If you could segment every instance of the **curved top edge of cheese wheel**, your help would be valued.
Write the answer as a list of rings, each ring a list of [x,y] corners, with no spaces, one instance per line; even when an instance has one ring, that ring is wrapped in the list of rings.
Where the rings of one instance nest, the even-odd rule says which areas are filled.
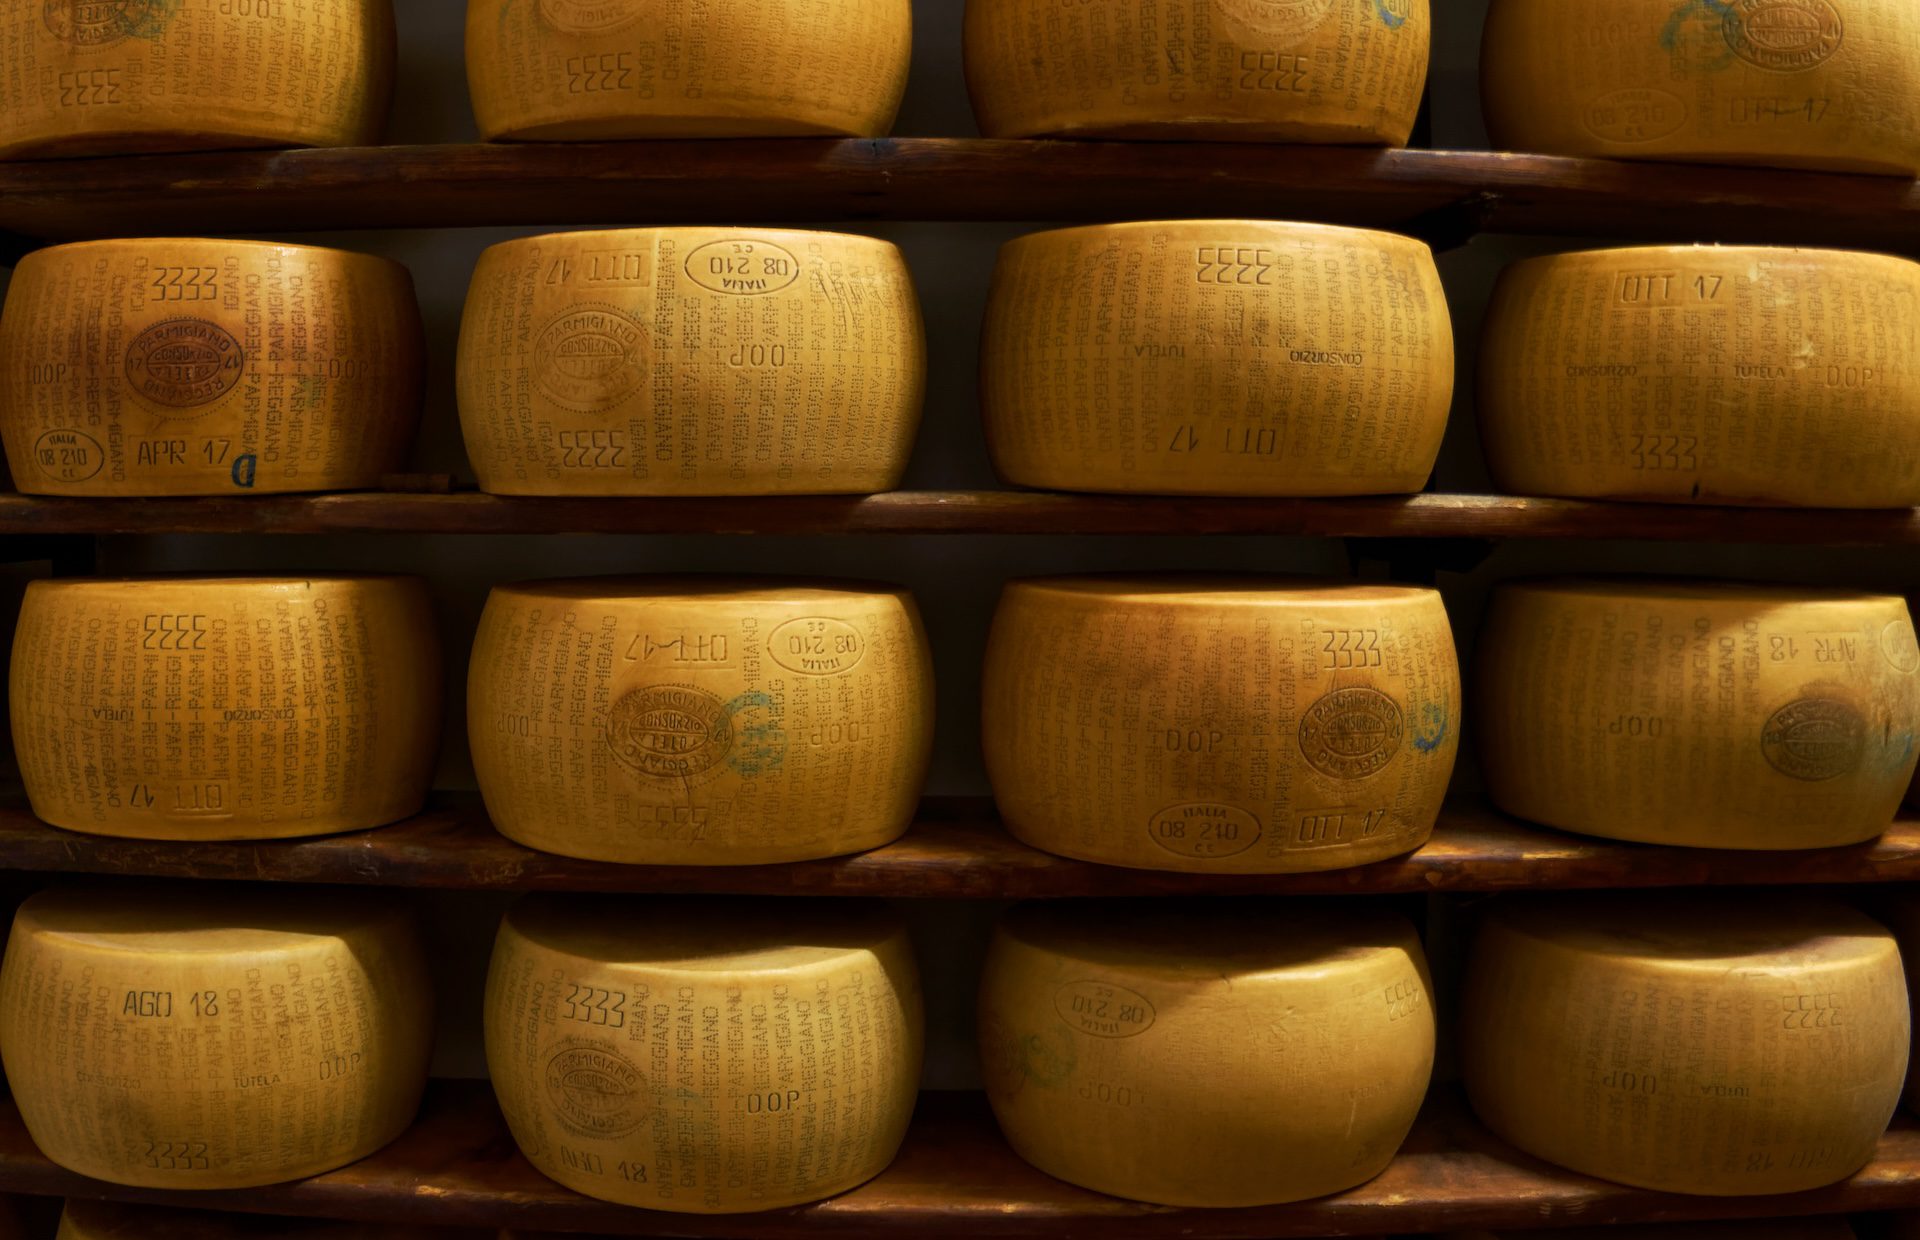
[[[1494,584],[1495,593],[1535,593],[1587,598],[1626,598],[1649,602],[1754,602],[1783,604],[1863,602],[1874,603],[1905,602],[1903,596],[1823,586],[1804,586],[1716,579],[1626,575],[1618,576],[1556,576],[1510,580]]]
[[[1920,270],[1920,262],[1904,256],[1876,251],[1826,247],[1695,244],[1589,248],[1521,258],[1508,264],[1504,270],[1551,265],[1561,260],[1615,258],[1632,261],[1651,259],[1694,258],[1714,258],[1780,261],[1799,259],[1816,261],[1835,258],[1876,260]]]
[[[496,596],[512,595],[543,599],[629,599],[637,601],[668,598],[742,602],[821,603],[849,602],[876,596],[911,599],[911,590],[897,584],[846,579],[824,579],[775,576],[622,575],[618,576],[527,580],[494,586],[492,592]]]
[[[145,951],[161,945],[170,952],[219,955],[297,946],[319,937],[340,936],[380,928],[404,928],[412,925],[408,907],[370,893],[306,889],[222,890],[217,901],[186,901],[177,888],[134,890],[77,886],[40,892],[22,903],[14,916],[13,935],[60,939],[100,951]]]
[[[1419,941],[1412,923],[1398,912],[1334,901],[1288,901],[1286,908],[1258,908],[1185,900],[1141,902],[1075,901],[1065,908],[1054,902],[1019,904],[1000,921],[1000,933],[1027,946],[1095,964],[1139,969],[1176,971],[1191,977],[1196,967],[1209,972],[1228,967],[1239,973],[1282,973],[1295,970],[1311,971],[1342,959],[1361,959],[1384,950],[1404,948]]]
[[[27,584],[27,594],[137,594],[163,587],[221,590],[237,593],[256,593],[266,591],[306,591],[316,587],[357,585],[384,586],[407,591],[426,591],[425,578],[409,574],[352,573],[348,574],[314,574],[280,577],[238,575],[232,576],[210,576],[161,574],[117,577],[86,577],[41,579]]]
[[[1434,588],[1297,576],[1271,576],[1169,573],[1165,574],[1089,574],[1010,579],[1005,586],[1006,593],[1036,593],[1125,602],[1216,606],[1233,604],[1269,605],[1294,601],[1316,603],[1376,603],[1439,600],[1439,593]]]
[[[1307,222],[1238,218],[1172,219],[1092,224],[1045,230],[1024,234],[1005,243],[1003,250],[1051,238],[1063,238],[1078,234],[1104,234],[1146,232],[1174,227],[1221,228],[1269,230],[1290,239],[1324,238],[1330,240],[1369,239],[1397,243],[1431,253],[1431,247],[1424,241],[1401,233],[1352,226]]]
[[[303,243],[182,236],[178,237],[110,238],[73,242],[44,247],[30,252],[16,265],[16,270],[29,267],[36,261],[71,253],[102,249],[135,252],[154,246],[215,248],[224,254],[238,250],[262,253],[276,252],[339,257],[376,263],[407,273],[409,269],[397,260],[364,251]]]
[[[1772,896],[1757,902],[1744,893],[1665,892],[1661,893],[1571,893],[1549,897],[1520,897],[1492,903],[1483,915],[1508,931],[1573,952],[1661,965],[1694,966],[1717,971],[1740,967],[1757,967],[1814,951],[1827,961],[1880,958],[1892,945],[1892,932],[1880,922],[1845,904],[1810,896]]]
[[[502,926],[541,947],[565,955],[602,963],[621,963],[688,973],[763,972],[828,962],[851,953],[875,949],[905,932],[905,920],[891,907],[860,901],[799,899],[749,902],[687,898],[635,900],[630,897],[551,896],[530,896],[507,912]]]
[[[897,252],[898,246],[894,242],[864,234],[825,230],[777,228],[748,225],[677,225],[551,232],[506,240],[486,247],[482,255],[558,241],[583,240],[602,242],[663,237],[687,237],[718,234],[722,237],[744,235],[764,239],[831,239],[851,244],[866,244],[878,249]]]

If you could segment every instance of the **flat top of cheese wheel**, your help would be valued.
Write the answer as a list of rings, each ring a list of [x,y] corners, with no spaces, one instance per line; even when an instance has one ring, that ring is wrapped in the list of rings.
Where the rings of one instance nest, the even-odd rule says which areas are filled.
[[[573,240],[600,243],[626,238],[723,233],[734,233],[769,239],[788,238],[797,240],[826,239],[891,247],[892,242],[865,234],[823,230],[765,227],[754,225],[680,225],[558,231],[507,240],[488,247],[483,253],[520,246]]]
[[[33,251],[22,260],[23,264],[37,257],[104,249],[139,252],[158,247],[217,247],[224,252],[251,251],[264,255],[277,254],[331,255],[386,264],[404,269],[402,264],[383,256],[336,247],[288,242],[181,236],[144,238],[110,238],[66,243]]]
[[[870,902],[800,899],[743,902],[681,898],[587,897],[570,895],[531,897],[511,909],[507,919],[519,934],[548,950],[600,963],[628,963],[694,974],[765,973],[834,962],[850,952],[875,948],[898,934],[902,924],[890,908]]]
[[[1083,225],[1038,231],[1014,239],[1007,244],[1014,245],[1049,238],[1067,238],[1079,234],[1111,236],[1117,233],[1151,233],[1171,228],[1203,229],[1265,230],[1297,239],[1323,239],[1330,242],[1349,242],[1365,239],[1383,240],[1403,245],[1428,248],[1424,242],[1400,233],[1342,225],[1241,218],[1133,221]]]
[[[1589,598],[1629,598],[1649,601],[1762,603],[1845,602],[1902,602],[1899,596],[1819,586],[1800,586],[1738,581],[1622,575],[1618,576],[1529,578],[1497,583],[1497,590],[1516,590]]]
[[[188,899],[178,889],[136,890],[80,887],[44,891],[21,903],[13,933],[60,939],[95,950],[220,955],[259,953],[305,945],[317,936],[337,936],[407,921],[405,908],[369,894],[335,891],[221,889],[217,903]]]
[[[675,575],[643,576],[634,575],[523,581],[495,586],[495,592],[547,599],[595,599],[615,597],[639,600],[659,598],[696,598],[714,601],[766,601],[833,604],[875,595],[904,596],[910,593],[905,588],[887,583],[809,578]]]
[[[1007,587],[1119,602],[1193,602],[1208,605],[1263,605],[1296,600],[1315,603],[1374,603],[1431,599],[1437,594],[1432,588],[1355,582],[1327,578],[1168,573],[1151,575],[1099,574],[1014,579]]]
[[[1028,945],[1092,964],[1195,978],[1227,969],[1237,975],[1283,973],[1307,979],[1342,962],[1362,960],[1384,949],[1403,947],[1415,936],[1410,922],[1395,913],[1332,902],[1288,901],[1286,909],[1248,907],[1231,903],[1172,900],[1151,903],[1100,900],[1020,905],[1007,913],[1002,930]]]
[[[403,574],[353,573],[277,577],[237,575],[232,576],[173,575],[163,574],[119,577],[42,579],[29,583],[28,591],[56,591],[64,593],[138,594],[154,587],[188,587],[242,591],[306,591],[318,586],[342,586],[354,584],[380,584],[419,583],[421,578]]]
[[[1750,893],[1661,892],[1655,893],[1574,893],[1514,899],[1496,904],[1486,915],[1514,932],[1569,950],[1633,961],[1722,972],[1738,968],[1776,968],[1791,961],[1816,959],[1830,964],[1883,957],[1891,944],[1891,933],[1884,926],[1849,906],[1815,897],[1788,895],[1755,900]]]

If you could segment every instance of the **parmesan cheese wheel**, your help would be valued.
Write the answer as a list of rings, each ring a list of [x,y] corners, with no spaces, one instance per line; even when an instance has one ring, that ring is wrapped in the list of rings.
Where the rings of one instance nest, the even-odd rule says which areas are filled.
[[[887,135],[904,94],[912,44],[910,0],[837,0],[830,4],[742,0],[718,6],[702,0],[467,0],[466,55],[469,86],[479,130],[485,139],[579,140],[830,135],[874,137]]]
[[[917,607],[906,590],[856,584],[800,585],[774,580],[660,577],[531,582],[493,590],[473,647],[468,693],[468,733],[480,788],[499,832],[535,849],[594,860],[651,864],[739,865],[794,861],[865,850],[896,840],[913,819],[930,752],[933,720],[932,662]]]
[[[391,0],[13,0],[0,15],[0,158],[42,158],[257,147],[367,145],[378,141],[384,129],[394,74],[395,34]]]
[[[1899,951],[1887,929],[1845,906],[1795,896],[1685,893],[1628,896],[1563,894],[1490,906],[1472,952],[1459,1011],[1462,1070],[1473,1105],[1488,1128],[1526,1152],[1581,1173],[1655,1190],[1722,1196],[1790,1193],[1844,1180],[1870,1160],[1899,1100],[1908,1055],[1909,1016]]]
[[[424,583],[412,578],[341,577],[235,578],[58,579],[29,585],[12,651],[10,709],[17,756],[34,813],[55,826],[94,834],[169,840],[273,839],[380,826],[419,811],[429,790],[440,718],[441,661]]]
[[[1436,1032],[1425,959],[1412,926],[1397,916],[1349,906],[1272,911],[1076,902],[1018,908],[1005,919],[990,948],[979,995],[981,1049],[989,1101],[1014,1151],[1050,1175],[1097,1191],[1174,1206],[1249,1206],[1314,1198],[1363,1183],[1387,1167],[1409,1130],[1428,1086]]]
[[[1920,8],[1906,0],[1615,0],[1602,5],[1491,0],[1481,55],[1483,107],[1495,148],[1563,155],[1706,162],[1910,175],[1920,170]]]
[[[0,326],[0,434],[18,489],[33,494],[107,497],[313,491],[371,487],[403,466],[421,409],[422,329],[408,270],[385,258],[318,247],[249,241],[154,239],[86,242],[36,251],[15,269]]]
[[[524,902],[502,923],[486,988],[486,1045],[492,1079],[514,1139],[537,1169],[579,1192],[610,1201],[682,1213],[736,1213],[796,1205],[840,1193],[878,1174],[893,1159],[914,1108],[922,1051],[921,997],[914,960],[902,921],[881,906],[808,901],[758,902],[587,899],[573,896]]]
[[[967,0],[964,34],[965,67],[976,118],[989,137],[1071,136],[1404,145],[1410,136],[1426,85],[1432,29],[1427,0],[1078,0]]]
[[[889,242],[843,234],[750,228],[667,228],[560,234],[510,241],[486,250],[474,274],[461,331],[457,371],[459,404],[468,452],[482,489],[502,495],[744,495],[869,492],[893,489],[905,469],[919,422],[925,383],[925,342],[917,297],[901,253]]]
[[[1453,335],[1432,251],[1423,242],[1391,234],[1322,225],[1223,220],[1113,224],[1045,232],[1018,239],[1003,247],[992,285],[982,341],[982,409],[994,465],[1008,483],[1057,489],[1172,494],[1323,496],[1413,492],[1423,489],[1440,449],[1453,389]]]
[[[1920,720],[1920,651],[1905,603],[1898,597],[1799,587],[1754,586],[1678,579],[1566,578],[1504,584],[1495,590],[1482,628],[1476,670],[1475,726],[1489,793],[1501,808],[1520,817],[1589,835],[1653,843],[1736,849],[1806,849],[1862,842],[1886,831],[1914,772]]]
[[[1544,1230],[1501,1230],[1497,1232],[1458,1233],[1452,1240],[1855,1240],[1855,1233],[1843,1217],[1757,1219]]]
[[[482,1233],[435,1227],[413,1227],[183,1210],[72,1198],[66,1201],[56,1240],[483,1240]]]
[[[1409,852],[1429,838],[1454,764],[1460,724],[1460,682],[1452,635],[1439,594],[1430,589],[1278,579],[1175,577],[1036,578],[1007,584],[989,637],[981,717],[986,763],[1000,811],[1013,835],[1047,852],[1133,868],[1215,873],[1284,873],[1349,867]]]
[[[353,1162],[392,1141],[411,1122],[426,1082],[433,994],[424,956],[406,914],[390,899],[337,891],[220,889],[216,900],[177,888],[66,890],[33,896],[18,910],[0,971],[0,1052],[28,1133],[44,1155],[66,1169],[113,1183],[168,1189],[241,1188],[303,1178]]]
[[[1507,493],[1674,502],[1783,504],[1854,508],[1920,505],[1920,375],[1911,361],[1920,344],[1920,264],[1903,258],[1840,251],[1677,246],[1594,251],[1529,259],[1509,267],[1498,284],[1482,338],[1479,410],[1486,457],[1497,484]]]
[[[1920,995],[1920,903],[1910,898],[1898,898],[1890,902],[1885,911],[1885,918],[1894,931],[1900,946],[1909,996]],[[1908,1111],[1920,1114],[1920,1055],[1911,1059],[1903,1099]],[[1915,1235],[1920,1237],[1920,1229],[1916,1229]]]

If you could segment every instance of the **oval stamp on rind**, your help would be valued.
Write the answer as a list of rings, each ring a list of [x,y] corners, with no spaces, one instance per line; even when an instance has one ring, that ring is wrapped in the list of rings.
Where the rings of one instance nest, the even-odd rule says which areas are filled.
[[[178,1],[158,0],[44,0],[42,13],[45,26],[55,37],[77,48],[90,49],[110,47],[131,36],[150,37],[162,30]]]
[[[1794,73],[1817,67],[1838,52],[1844,42],[1845,28],[1841,13],[1830,0],[1724,0],[1723,33],[1729,47],[1743,62],[1771,72]]]
[[[221,325],[199,318],[183,317],[156,322],[136,335],[127,348],[124,373],[136,394],[160,411],[162,416],[192,416],[224,398],[237,386],[245,368],[245,354],[239,341]]]
[[[1763,752],[1770,766],[1786,776],[1808,782],[1821,782],[1849,774],[1859,767],[1865,752],[1867,726],[1862,715],[1851,703],[1835,698],[1809,696],[1795,700],[1773,712],[1764,727],[1761,740]]]
[[[1358,686],[1331,690],[1304,711],[1299,728],[1299,746],[1303,757],[1316,771],[1336,779],[1355,780],[1373,775],[1388,765],[1400,749],[1404,735],[1403,713],[1393,699],[1376,689]]]
[[[641,1102],[645,1082],[639,1069],[621,1053],[605,1043],[567,1038],[549,1055],[542,1075],[547,1095],[562,1126],[579,1136],[594,1139],[620,1138],[638,1128],[643,1118]]]
[[[685,262],[686,275],[695,283],[712,292],[736,296],[760,296],[785,289],[800,278],[800,262],[789,250],[763,239],[736,238],[709,242],[694,249]]]
[[[99,473],[104,463],[104,452],[98,441],[84,432],[74,429],[64,428],[44,432],[36,441],[32,454],[32,463],[42,474],[62,482],[75,483],[89,480]]]
[[[1680,97],[1660,88],[1639,87],[1611,91],[1592,100],[1581,110],[1582,123],[1589,133],[1605,141],[1636,143],[1656,141],[1677,132],[1687,122],[1688,106]]]
[[[1162,849],[1181,856],[1204,860],[1223,859],[1244,852],[1258,841],[1262,833],[1260,821],[1253,814],[1234,806],[1215,803],[1194,802],[1177,804],[1158,810],[1148,821],[1149,838]]]
[[[1098,1037],[1115,1039],[1135,1036],[1149,1029],[1157,1017],[1156,1009],[1147,997],[1130,988],[1094,979],[1085,979],[1067,983],[1055,993],[1054,1005],[1057,1015],[1076,1031]]]
[[[1913,624],[1907,618],[1891,622],[1883,628],[1879,639],[1883,653],[1895,669],[1904,674],[1910,674],[1920,669],[1920,639]]]
[[[637,0],[539,0],[539,14],[551,28],[562,33],[575,34],[603,34],[617,30],[636,21],[641,13]]]
[[[1296,42],[1316,30],[1334,10],[1336,0],[1211,0],[1217,15],[1241,27],[1241,38],[1276,43]]]
[[[564,408],[583,413],[607,412],[625,401],[644,385],[647,374],[646,355],[647,333],[639,323],[617,308],[601,304],[580,304],[568,308],[549,320],[535,339],[532,350],[535,387],[549,400]]]
[[[859,663],[864,654],[864,641],[857,628],[845,621],[829,617],[800,617],[779,625],[768,638],[767,649],[770,656],[781,666],[795,673],[812,676],[834,675],[850,670]]]
[[[655,778],[680,779],[701,775],[717,767],[733,748],[734,732],[731,713],[717,696],[689,685],[655,684],[632,689],[616,700],[609,712],[605,741],[616,759],[639,774]]]

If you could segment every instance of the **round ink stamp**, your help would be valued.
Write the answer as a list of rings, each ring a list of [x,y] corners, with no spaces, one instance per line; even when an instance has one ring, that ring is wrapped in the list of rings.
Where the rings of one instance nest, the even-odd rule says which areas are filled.
[[[245,367],[245,354],[237,338],[220,325],[200,318],[184,317],[159,321],[140,332],[127,347],[125,374],[137,395],[170,416],[166,411],[201,412],[229,394],[239,382]]]
[[[1400,749],[1405,731],[1401,709],[1388,695],[1369,687],[1349,687],[1330,691],[1309,707],[1302,717],[1299,729],[1299,746],[1304,759],[1318,772],[1336,779],[1353,780],[1368,777],[1385,767]]]
[[[1793,779],[1819,783],[1850,773],[1859,767],[1865,751],[1866,729],[1865,719],[1851,704],[1834,698],[1808,697],[1793,701],[1775,711],[1764,727],[1761,747],[1770,766]]]
[[[542,395],[555,404],[575,412],[594,413],[609,411],[631,397],[645,382],[647,334],[638,322],[614,307],[594,303],[572,306],[550,320],[535,339],[532,350],[535,385]]]
[[[542,1076],[547,1095],[561,1124],[580,1137],[610,1139],[623,1136],[637,1128],[642,1120],[640,1101],[644,1086],[640,1071],[630,1060],[607,1044],[579,1039],[566,1039],[549,1056]]]
[[[618,761],[640,774],[656,778],[679,779],[702,775],[716,768],[732,749],[735,737],[731,713],[717,696],[692,686],[655,684],[633,689],[617,699],[609,713],[605,742]]]
[[[1791,74],[1813,68],[1831,58],[1843,44],[1845,32],[1843,17],[1830,0],[1724,0],[1723,31],[1728,46],[1741,60],[1760,69]]]

